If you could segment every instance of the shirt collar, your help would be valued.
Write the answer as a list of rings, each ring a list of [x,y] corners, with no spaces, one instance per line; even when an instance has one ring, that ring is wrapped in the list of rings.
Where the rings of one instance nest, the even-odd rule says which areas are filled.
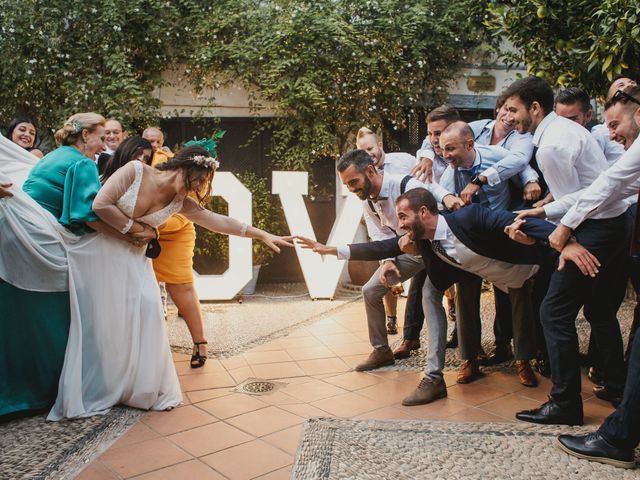
[[[467,168],[465,168],[459,167],[459,170],[464,171],[474,170],[473,169],[481,164],[481,154],[479,150],[477,145],[474,145],[475,157],[474,161],[471,167]]]
[[[448,226],[443,216],[439,214],[433,240],[441,241],[446,239],[447,237]]]
[[[390,175],[385,175],[381,173],[383,177],[381,188],[379,193],[376,199],[374,200],[384,200],[388,198],[389,197],[390,181]]]
[[[551,112],[545,116],[545,117],[538,126],[535,131],[532,143],[536,146],[538,146],[541,138],[544,132],[551,122],[557,118],[557,114],[555,112]]]

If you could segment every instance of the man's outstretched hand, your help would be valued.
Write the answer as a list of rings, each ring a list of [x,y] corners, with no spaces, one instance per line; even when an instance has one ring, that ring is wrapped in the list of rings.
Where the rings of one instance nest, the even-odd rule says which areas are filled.
[[[305,249],[309,249],[318,254],[323,255],[332,255],[337,256],[337,248],[335,247],[327,246],[321,243],[303,236],[297,235],[293,237],[296,241],[295,243]]]

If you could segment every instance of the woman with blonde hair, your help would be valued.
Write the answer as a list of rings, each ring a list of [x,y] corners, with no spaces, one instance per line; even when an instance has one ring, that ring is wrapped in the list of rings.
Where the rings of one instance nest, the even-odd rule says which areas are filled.
[[[0,312],[0,346],[4,359],[0,364],[0,415],[13,414],[21,411],[45,409],[51,406],[56,398],[58,382],[65,354],[71,317],[66,255],[61,245],[61,237],[75,241],[94,230],[112,233],[125,240],[125,236],[104,225],[93,213],[91,205],[100,185],[93,157],[103,149],[104,117],[93,113],[83,113],[71,116],[55,135],[59,148],[37,161],[15,144],[3,140],[0,150],[0,170],[8,176],[5,185],[14,184],[7,189],[10,195],[0,201],[0,216],[2,220],[0,243],[2,258],[0,265],[0,305],[11,305],[10,309]],[[23,187],[28,196],[18,190],[27,174]]]

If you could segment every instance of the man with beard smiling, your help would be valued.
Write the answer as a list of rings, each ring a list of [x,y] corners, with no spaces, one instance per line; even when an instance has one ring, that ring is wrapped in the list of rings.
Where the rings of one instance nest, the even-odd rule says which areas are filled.
[[[461,284],[482,277],[510,292],[522,288],[523,284],[537,272],[539,264],[547,262],[551,251],[546,245],[539,244],[530,238],[545,240],[554,227],[552,223],[533,218],[520,227],[529,237],[527,246],[513,241],[504,233],[505,227],[511,225],[516,215],[508,211],[487,209],[475,204],[445,215],[439,214],[435,198],[428,190],[417,188],[400,195],[397,199],[395,207],[399,229],[410,232],[401,241],[404,250],[409,251],[408,245],[412,240],[417,246],[430,281],[442,291],[455,283]],[[438,372],[441,378],[444,364],[444,344],[446,340],[446,318],[427,318],[429,344],[425,376],[415,390],[401,402],[406,406],[425,404],[446,396],[446,386],[443,379],[436,380]],[[402,254],[397,237],[381,241],[348,245],[350,258],[364,260],[371,260]],[[560,268],[565,268],[565,261],[570,260],[578,264],[585,275],[595,275],[597,271],[597,260],[573,240],[564,250],[560,258]],[[297,237],[303,246],[323,255],[338,255],[338,249],[301,237]],[[428,370],[429,365],[438,366],[440,370]],[[381,270],[382,281],[386,281]]]
[[[600,274],[596,277],[584,277],[575,265],[569,264],[564,270],[553,272],[548,291],[539,310],[550,359],[552,386],[549,400],[538,408],[517,413],[517,419],[534,423],[579,425],[583,422],[578,345],[575,321],[580,308],[584,308],[602,356],[602,371],[606,389],[621,392],[625,378],[621,334],[616,314],[624,296],[626,283],[626,250],[621,239],[626,237],[627,229],[626,206],[620,211],[617,206],[601,209],[574,231],[577,241],[597,257],[602,266]],[[534,133],[533,143],[538,147],[536,157],[554,200],[543,207],[521,212],[518,219],[534,216],[557,220],[569,210],[575,200],[572,195],[590,186],[607,167],[605,156],[594,138],[580,125],[553,112],[554,98],[553,92],[544,78],[528,77],[512,83],[504,93],[510,120],[514,120],[517,131]]]
[[[341,180],[346,187],[363,201],[364,216],[369,235],[374,240],[383,240],[404,232],[399,229],[395,209],[395,200],[403,191],[417,188],[435,190],[442,189],[436,184],[424,184],[411,176],[396,175],[379,171],[375,166],[372,157],[364,150],[353,150],[342,156],[337,168]],[[370,370],[394,363],[394,356],[388,344],[383,298],[389,289],[379,281],[379,269],[363,287],[363,291],[370,341],[374,349],[368,359],[355,367],[356,371]],[[388,258],[385,262],[392,263],[400,280],[405,281],[424,269],[421,260],[410,255],[401,255],[395,258]],[[427,280],[422,288],[423,295],[422,304],[427,318],[436,309],[442,310],[441,297],[439,306],[430,283]],[[440,194],[446,206],[452,207],[451,201],[456,199],[443,190]],[[349,251],[346,246],[338,249],[342,253],[338,258],[349,259]]]

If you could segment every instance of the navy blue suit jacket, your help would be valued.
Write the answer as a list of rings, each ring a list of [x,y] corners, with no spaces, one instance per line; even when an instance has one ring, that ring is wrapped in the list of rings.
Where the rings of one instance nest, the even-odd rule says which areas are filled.
[[[548,247],[547,239],[556,226],[544,220],[528,218],[521,228],[523,232],[538,241],[537,245],[528,246],[512,241],[504,232],[505,227],[512,224],[516,216],[513,212],[501,210],[490,210],[477,204],[473,204],[453,212],[444,214],[444,218],[452,232],[464,245],[479,255],[514,264],[545,264],[554,258],[554,251]],[[454,284],[475,275],[452,266],[433,253],[429,240],[421,240],[418,244],[426,269],[434,286],[442,291]],[[398,237],[385,240],[349,245],[351,260],[376,260],[398,256],[403,253],[398,246]]]

